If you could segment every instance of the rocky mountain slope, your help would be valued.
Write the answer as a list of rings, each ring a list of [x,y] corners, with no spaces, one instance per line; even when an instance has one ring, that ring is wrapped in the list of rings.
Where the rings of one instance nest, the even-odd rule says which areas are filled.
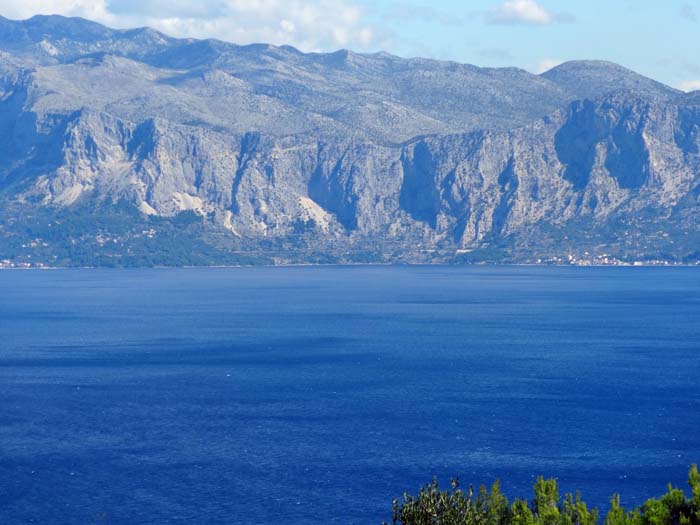
[[[288,47],[174,39],[146,28],[119,32],[82,19],[36,17],[22,22],[0,18],[0,254],[5,264],[209,264],[247,262],[372,261],[694,261],[700,258],[697,247],[700,186],[700,100],[697,93],[685,94],[616,65],[603,62],[569,62],[538,76],[518,69],[487,69],[447,62],[344,51],[328,54],[305,54]]]

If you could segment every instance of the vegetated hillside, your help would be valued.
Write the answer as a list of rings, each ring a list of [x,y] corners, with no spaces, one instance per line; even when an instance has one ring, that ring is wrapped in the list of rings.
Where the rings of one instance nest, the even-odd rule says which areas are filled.
[[[0,185],[0,258],[11,264],[222,264],[243,262],[442,261],[692,261],[699,260],[697,214],[700,178],[700,101],[619,66],[602,62],[569,62],[539,76],[515,68],[487,69],[449,62],[352,53],[304,54],[293,48],[171,38],[149,29],[113,30],[88,21],[53,16],[20,21],[0,20]]]

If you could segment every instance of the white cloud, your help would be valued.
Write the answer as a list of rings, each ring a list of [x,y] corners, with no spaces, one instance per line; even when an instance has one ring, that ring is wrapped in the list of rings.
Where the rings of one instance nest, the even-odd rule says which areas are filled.
[[[61,14],[67,16],[81,16],[118,28],[149,26],[174,36],[201,38],[217,38],[242,44],[258,42],[293,45],[305,51],[329,50],[344,47],[367,49],[379,44],[379,34],[368,20],[364,9],[352,0],[201,0],[197,2],[181,0],[25,0],[21,3],[14,0],[0,0],[0,13],[9,18],[22,19],[37,14]]]
[[[686,92],[690,92],[700,90],[700,79],[698,80],[691,80],[679,83],[677,87],[682,91]]]
[[[539,74],[543,73],[549,70],[562,64],[564,61],[559,59],[553,58],[544,58],[537,63],[531,69],[534,73]]]
[[[487,13],[487,20],[492,23],[501,24],[514,24],[547,25],[560,21],[560,15],[550,11],[543,7],[535,0],[506,0],[493,10]]]

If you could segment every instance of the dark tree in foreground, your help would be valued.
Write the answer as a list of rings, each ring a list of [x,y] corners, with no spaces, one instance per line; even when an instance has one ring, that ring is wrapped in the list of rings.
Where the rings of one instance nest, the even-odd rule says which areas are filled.
[[[511,504],[501,492],[498,481],[488,491],[483,485],[476,494],[471,486],[466,492],[461,489],[458,480],[454,479],[450,490],[440,490],[437,480],[421,488],[417,496],[405,494],[402,502],[394,499],[392,524],[397,525],[598,525],[600,520],[597,509],[590,510],[578,494],[567,494],[560,499],[557,480],[539,477],[534,486],[534,499],[530,502],[518,499]],[[694,464],[689,473],[689,483],[691,490],[691,498],[687,498],[683,490],[669,486],[667,492],[661,498],[648,500],[640,507],[629,511],[620,505],[620,495],[613,495],[610,508],[603,525],[700,525],[700,473]]]

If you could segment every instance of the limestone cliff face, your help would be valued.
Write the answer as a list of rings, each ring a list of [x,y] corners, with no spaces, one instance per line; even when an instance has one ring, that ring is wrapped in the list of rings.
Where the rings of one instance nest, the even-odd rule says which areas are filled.
[[[508,132],[483,132],[421,138],[401,146],[384,146],[365,141],[319,141],[312,137],[267,137],[256,132],[239,136],[152,119],[138,124],[123,121],[106,114],[81,111],[55,123],[41,138],[56,152],[41,163],[51,170],[34,178],[21,195],[49,204],[67,206],[89,193],[115,202],[123,198],[146,213],[170,216],[187,209],[210,215],[240,235],[290,235],[298,221],[310,222],[319,235],[415,236],[430,244],[447,238],[464,247],[475,246],[488,237],[507,235],[544,221],[561,225],[574,218],[587,218],[595,222],[652,208],[662,216],[691,201],[700,181],[700,107],[647,101],[627,94],[615,94],[596,101],[577,102],[528,126]]]
[[[63,208],[90,201],[109,205],[124,201],[144,215],[171,217],[190,209],[231,235],[243,238],[279,238],[312,232],[320,241],[345,238],[405,241],[426,248],[445,244],[468,249],[547,224],[564,229],[570,223],[606,228],[620,220],[630,224],[640,213],[692,225],[700,192],[700,105],[696,94],[685,95],[613,65],[602,63],[572,63],[539,77],[516,70],[488,70],[431,61],[411,61],[385,55],[304,55],[288,48],[245,47],[169,39],[153,33],[116,32],[92,25],[93,40],[70,41],[71,24],[52,19],[60,38],[36,41],[29,25],[5,20],[0,32],[23,29],[22,38],[0,46],[0,134],[4,147],[0,160],[0,190],[6,198],[36,206]],[[206,47],[207,53],[194,53],[192,46]],[[576,74],[585,85],[576,93]]]

